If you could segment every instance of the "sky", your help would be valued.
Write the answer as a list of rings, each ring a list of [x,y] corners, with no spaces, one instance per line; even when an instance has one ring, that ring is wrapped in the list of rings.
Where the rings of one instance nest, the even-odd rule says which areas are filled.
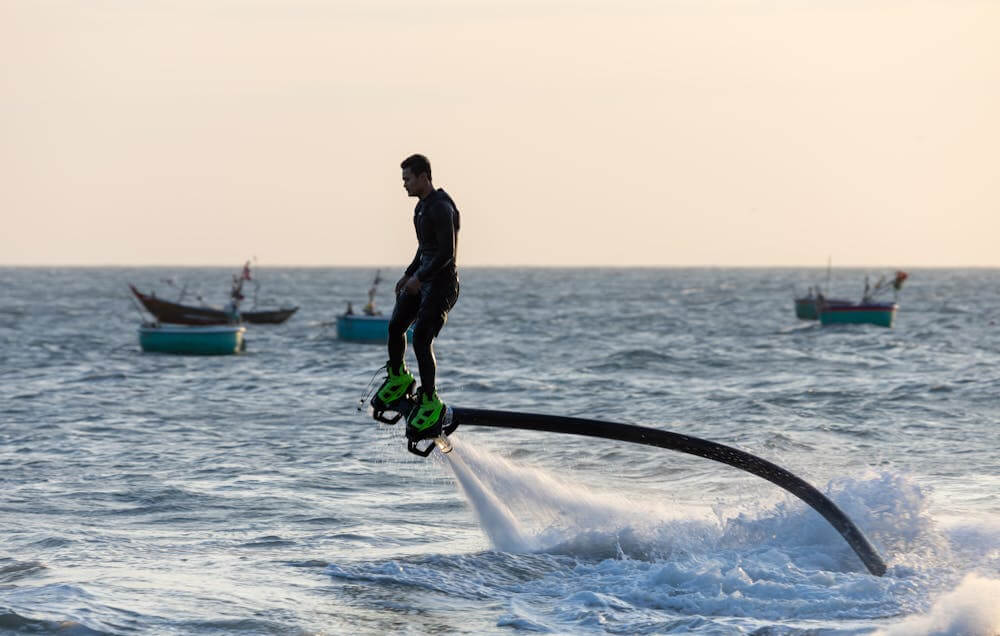
[[[1000,3],[995,0],[409,0],[0,0],[0,265],[237,265],[254,256],[262,266],[364,266],[408,263],[415,252],[412,206],[401,185],[399,161],[414,152],[430,157],[435,185],[449,191],[463,213],[458,265],[621,266],[823,266],[1000,267]]]

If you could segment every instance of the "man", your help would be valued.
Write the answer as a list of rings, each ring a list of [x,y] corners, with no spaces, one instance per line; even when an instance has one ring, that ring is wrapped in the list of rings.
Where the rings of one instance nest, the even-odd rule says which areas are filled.
[[[430,162],[424,155],[413,154],[401,163],[403,184],[409,196],[419,198],[413,217],[418,243],[416,254],[395,287],[396,301],[389,325],[387,377],[370,402],[376,411],[396,410],[402,401],[415,397],[415,404],[407,418],[407,438],[417,440],[440,435],[445,406],[438,397],[435,389],[436,363],[432,343],[444,324],[459,295],[459,283],[456,264],[457,237],[460,224],[460,214],[453,200],[444,190],[433,188]],[[415,394],[411,393],[416,381],[405,365],[406,330],[413,324],[413,345],[418,364],[421,385]]]

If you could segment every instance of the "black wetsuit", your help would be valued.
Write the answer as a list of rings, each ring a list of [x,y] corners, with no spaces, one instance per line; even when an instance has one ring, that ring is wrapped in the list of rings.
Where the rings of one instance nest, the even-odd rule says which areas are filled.
[[[421,383],[427,394],[435,389],[436,362],[433,351],[433,341],[447,320],[447,315],[456,302],[459,294],[459,282],[456,264],[457,240],[460,223],[460,214],[453,200],[443,189],[438,189],[417,203],[414,213],[414,224],[418,241],[416,256],[404,272],[409,276],[416,276],[422,283],[419,294],[414,295],[401,291],[397,297],[389,328],[388,348],[390,361],[395,365],[402,361],[406,346],[406,330],[414,324],[413,345],[419,368]]]

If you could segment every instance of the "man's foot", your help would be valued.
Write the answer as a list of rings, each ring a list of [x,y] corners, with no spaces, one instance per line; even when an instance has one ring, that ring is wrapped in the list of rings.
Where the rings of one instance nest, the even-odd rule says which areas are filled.
[[[407,418],[407,427],[406,434],[408,439],[415,441],[440,436],[442,432],[442,422],[445,411],[445,404],[440,400],[435,391],[430,395],[426,394],[421,386],[414,399],[415,403]]]
[[[403,401],[410,399],[416,382],[412,374],[406,369],[405,362],[401,362],[396,369],[391,361],[386,363],[387,377],[371,399],[371,404],[376,414],[388,410],[393,410]]]

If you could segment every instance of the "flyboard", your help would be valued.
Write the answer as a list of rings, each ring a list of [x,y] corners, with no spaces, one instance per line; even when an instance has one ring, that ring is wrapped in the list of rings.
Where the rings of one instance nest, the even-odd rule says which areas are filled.
[[[860,529],[827,497],[813,486],[778,465],[736,448],[690,436],[641,426],[579,418],[505,411],[446,407],[440,427],[419,433],[407,428],[408,451],[426,458],[436,448],[447,454],[453,449],[447,437],[461,425],[528,430],[586,436],[649,445],[694,455],[720,462],[764,478],[796,496],[822,515],[843,537],[873,575],[883,576],[887,568],[882,557]],[[385,412],[374,412],[375,420],[393,425],[414,406],[408,399],[394,406],[398,411],[394,417],[386,417]],[[422,449],[417,443],[426,439],[433,440]]]
[[[454,419],[454,409],[447,407],[441,417],[441,422],[431,430],[418,432],[408,426],[406,431],[408,452],[427,458],[436,447],[446,454],[451,452],[453,448],[447,437],[457,429],[458,424]],[[409,393],[406,397],[393,404],[390,409],[383,410],[376,408],[373,412],[374,419],[383,423],[392,425],[408,415],[416,405]],[[417,443],[425,439],[431,439],[432,443],[421,449]],[[387,412],[394,415],[386,415]]]

